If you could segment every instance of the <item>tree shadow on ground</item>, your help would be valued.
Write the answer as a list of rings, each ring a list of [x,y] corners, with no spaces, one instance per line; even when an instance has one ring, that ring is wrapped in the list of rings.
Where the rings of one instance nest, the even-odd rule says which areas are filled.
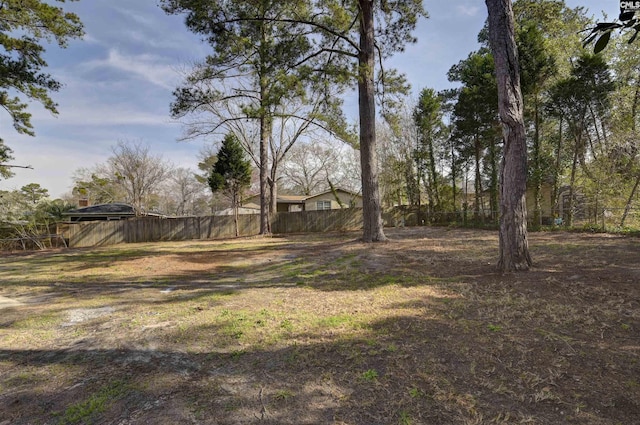
[[[0,399],[0,419],[18,425],[40,422],[54,423],[93,423],[162,424],[195,422],[205,424],[361,424],[420,423],[522,423],[554,424],[563,423],[602,424],[633,423],[638,407],[639,389],[623,385],[640,372],[636,354],[615,334],[600,342],[589,337],[564,339],[557,328],[547,327],[545,336],[535,328],[500,329],[489,327],[481,320],[474,319],[475,309],[451,307],[451,300],[428,300],[421,304],[389,306],[390,309],[433,309],[432,315],[392,317],[370,323],[361,336],[326,338],[326,334],[300,333],[291,335],[292,342],[264,348],[250,347],[190,353],[179,349],[135,349],[136,340],[117,348],[94,348],[90,342],[60,349],[0,350],[4,391]],[[47,370],[57,370],[58,382],[53,385],[41,381]],[[86,415],[73,422],[69,412],[80,412]],[[213,327],[208,330],[213,337],[221,330]],[[102,403],[100,409],[90,410],[91,404]],[[452,319],[446,316],[447,310],[456,310]],[[479,312],[488,306],[477,306]]]

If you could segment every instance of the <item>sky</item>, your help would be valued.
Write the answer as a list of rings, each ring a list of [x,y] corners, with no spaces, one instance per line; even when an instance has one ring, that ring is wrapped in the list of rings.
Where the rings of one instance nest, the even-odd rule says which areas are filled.
[[[47,47],[45,58],[48,64],[46,71],[63,84],[62,90],[51,95],[58,104],[59,115],[54,116],[35,102],[29,105],[36,136],[31,137],[18,134],[13,130],[9,115],[0,110],[0,132],[5,142],[14,152],[15,165],[31,165],[33,169],[14,169],[15,177],[0,181],[0,190],[16,190],[29,183],[37,183],[48,190],[52,198],[60,197],[72,190],[74,172],[81,168],[89,168],[105,162],[118,142],[139,142],[149,145],[151,153],[170,161],[176,166],[196,169],[201,148],[214,140],[178,141],[184,129],[181,124],[172,120],[169,111],[173,91],[181,82],[185,71],[194,63],[204,58],[209,51],[208,46],[185,28],[183,16],[167,15],[159,8],[157,0],[82,0],[64,3],[65,10],[77,13],[84,25],[86,34],[82,40],[72,40],[65,50],[53,45]],[[415,94],[426,87],[438,90],[453,87],[447,79],[447,70],[478,48],[477,36],[487,16],[485,2],[480,0],[424,0],[430,18],[420,21],[415,32],[418,42],[393,58],[390,64],[406,75]],[[617,16],[619,4],[618,0],[565,0],[569,7],[585,6],[589,15],[600,17],[603,10],[610,16]],[[347,94],[346,105],[357,103],[355,91]]]

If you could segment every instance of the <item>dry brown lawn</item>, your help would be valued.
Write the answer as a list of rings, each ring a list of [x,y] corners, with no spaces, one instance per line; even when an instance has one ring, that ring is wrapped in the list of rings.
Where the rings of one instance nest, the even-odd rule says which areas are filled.
[[[439,228],[387,229],[391,242],[369,245],[358,242],[356,233],[127,245],[103,248],[5,254],[0,260],[0,424],[404,424],[640,424],[640,240],[632,237],[557,232],[529,234],[535,268],[529,272],[503,276],[495,271],[497,240],[496,232]]]

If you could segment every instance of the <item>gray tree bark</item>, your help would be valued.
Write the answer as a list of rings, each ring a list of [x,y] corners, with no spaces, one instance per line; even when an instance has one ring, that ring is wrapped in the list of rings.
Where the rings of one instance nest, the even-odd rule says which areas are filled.
[[[360,136],[360,153],[362,176],[363,210],[363,242],[374,242],[385,241],[386,237],[383,230],[382,211],[379,191],[376,146],[375,119],[374,77],[375,61],[374,19],[373,8],[375,3],[371,0],[358,0],[361,9],[359,67],[360,76],[358,84],[359,102]]]
[[[270,234],[269,207],[269,202],[268,171],[267,167],[268,161],[268,143],[271,130],[271,126],[268,118],[263,115],[260,119],[260,167],[259,171],[260,175],[260,235],[265,235]]]
[[[499,112],[503,128],[504,150],[500,175],[500,252],[498,267],[503,273],[529,269],[532,264],[528,246],[526,198],[527,154],[523,113],[523,103],[521,91],[518,59],[515,39],[514,20],[511,0],[485,0],[489,15],[489,37],[495,63],[498,90]]]

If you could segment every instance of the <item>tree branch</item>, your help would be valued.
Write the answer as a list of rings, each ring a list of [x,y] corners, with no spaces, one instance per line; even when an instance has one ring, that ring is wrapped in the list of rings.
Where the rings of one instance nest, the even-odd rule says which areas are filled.
[[[33,167],[31,165],[23,166],[18,165],[2,164],[0,162],[0,167],[13,168],[31,169],[33,169]]]

